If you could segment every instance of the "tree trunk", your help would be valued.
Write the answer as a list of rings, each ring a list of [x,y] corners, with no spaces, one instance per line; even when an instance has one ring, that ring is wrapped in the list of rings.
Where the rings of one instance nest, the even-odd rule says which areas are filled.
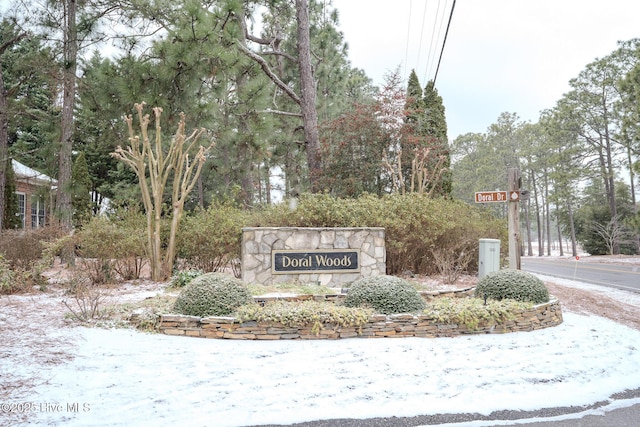
[[[270,179],[271,169],[270,165],[270,161],[267,159],[264,164],[264,168],[265,190],[265,202],[267,205],[271,205],[272,203],[271,184]]]
[[[4,86],[3,71],[0,63],[0,230],[3,230],[3,223],[5,208],[6,210],[5,201],[6,171],[8,161],[7,163],[6,159],[8,150],[8,112],[7,91]]]
[[[519,213],[519,201],[513,201],[509,199],[507,202],[508,213],[509,255],[509,269],[520,270],[521,268],[520,251],[521,243]],[[514,168],[510,168],[508,171],[508,188],[509,192],[514,191],[520,191],[520,174],[518,169]]]
[[[318,180],[321,169],[321,163],[319,145],[319,135],[317,123],[316,98],[316,90],[311,61],[309,21],[308,4],[308,0],[296,0],[296,15],[298,27],[297,36],[298,63],[300,75],[300,103],[303,122],[305,140],[308,166],[312,192],[317,192],[321,190],[318,186]]]
[[[633,169],[633,164],[631,147],[627,143],[626,147],[627,159],[627,163],[629,170],[630,175],[629,177],[630,191],[634,215],[638,215],[638,208],[636,200],[635,189],[635,175]],[[640,234],[636,233],[634,239],[636,251],[640,252]]]
[[[570,200],[568,200],[567,203],[567,211],[569,218],[570,229],[572,248],[572,254],[574,257],[577,256],[577,242],[575,228],[573,212],[572,205]]]
[[[66,230],[72,230],[72,211],[71,196],[69,189],[71,182],[72,158],[72,150],[74,127],[74,107],[76,83],[77,51],[76,4],[76,0],[65,0],[65,19],[64,42],[63,99],[60,146],[58,155],[59,159],[58,184],[56,199],[56,208],[61,227]]]
[[[544,204],[546,228],[547,240],[547,255],[550,256],[551,254],[551,222],[550,211],[549,192],[548,173],[545,169],[544,174],[544,181],[543,179],[544,184],[545,202]]]
[[[531,237],[531,230],[530,207],[530,199],[527,199],[525,205],[525,223],[527,235],[527,255],[529,256],[533,256],[533,250]]]
[[[611,146],[607,122],[605,122],[605,139],[606,143],[607,177],[608,185],[610,193],[609,198],[610,208],[614,229],[618,227],[618,220],[615,189],[615,172],[613,164]],[[613,254],[620,254],[620,248],[619,241],[616,239],[613,246]]]
[[[253,173],[254,166],[253,151],[249,140],[251,133],[246,119],[240,119],[238,126],[238,132],[239,138],[237,142],[238,147],[237,150],[238,155],[237,162],[240,171],[241,191],[241,201],[244,207],[251,207],[254,203],[255,193],[255,189]],[[243,69],[236,74],[236,90],[239,96],[245,89],[247,81],[247,76]]]
[[[556,221],[558,237],[559,254],[560,256],[564,256],[564,252],[562,240],[562,233],[559,219],[558,210],[556,206]]]
[[[534,195],[534,201],[535,205],[537,230],[538,248],[538,256],[543,256],[544,252],[544,244],[542,238],[542,222],[540,216],[540,207],[538,198],[538,194],[535,176],[535,174],[531,171],[531,178]]]

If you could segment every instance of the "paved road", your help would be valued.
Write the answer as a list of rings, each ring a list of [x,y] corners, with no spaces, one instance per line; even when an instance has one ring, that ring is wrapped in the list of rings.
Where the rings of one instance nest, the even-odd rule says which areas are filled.
[[[557,259],[544,259],[540,258],[524,257],[521,261],[522,270],[540,274],[563,278],[594,284],[612,287],[625,290],[640,293],[640,265],[635,264],[613,264],[607,263],[587,262],[579,260]]]
[[[499,411],[489,415],[473,414],[444,414],[409,417],[398,417],[359,419],[332,419],[320,420],[289,425],[291,427],[417,427],[421,426],[438,427],[587,427],[640,427],[640,397],[640,390],[634,390],[619,394],[620,399],[597,403],[585,408],[549,408],[536,411]],[[267,425],[261,427],[283,427],[279,425]]]

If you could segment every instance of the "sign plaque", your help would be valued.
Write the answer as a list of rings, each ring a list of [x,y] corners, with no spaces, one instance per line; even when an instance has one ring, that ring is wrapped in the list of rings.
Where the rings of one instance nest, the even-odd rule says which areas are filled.
[[[485,191],[481,192],[475,192],[475,203],[492,203],[496,202],[519,201],[520,199],[520,191]]]
[[[298,250],[272,250],[272,274],[293,274],[316,273],[347,273],[360,271],[360,258],[358,250],[348,249],[319,249],[310,251]]]

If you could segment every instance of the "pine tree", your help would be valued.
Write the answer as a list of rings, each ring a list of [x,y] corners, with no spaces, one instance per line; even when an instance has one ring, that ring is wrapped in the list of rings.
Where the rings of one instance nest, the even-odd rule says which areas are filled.
[[[13,229],[20,228],[22,225],[20,217],[18,215],[19,212],[18,199],[16,192],[16,183],[15,174],[13,170],[11,159],[7,159],[5,182],[4,199],[4,216],[2,226],[5,229]]]

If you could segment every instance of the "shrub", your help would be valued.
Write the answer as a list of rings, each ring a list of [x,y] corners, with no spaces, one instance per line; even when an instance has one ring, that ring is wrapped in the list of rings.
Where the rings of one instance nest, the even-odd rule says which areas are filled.
[[[246,304],[252,303],[253,299],[247,287],[239,280],[225,274],[219,273],[207,273],[195,278],[187,285],[182,290],[178,296],[174,306],[174,310],[182,314],[201,317],[214,316],[223,316],[231,314],[237,308]]]
[[[511,299],[523,302],[531,302],[535,304],[545,303],[549,301],[549,296],[548,291],[543,282],[538,278],[532,274],[518,270],[512,270],[506,269],[489,273],[478,282],[475,291],[476,296],[482,298],[499,300],[506,299]]]
[[[325,324],[346,327],[361,327],[366,323],[373,312],[369,309],[340,306],[323,302],[309,301],[296,302],[274,301],[261,306],[257,304],[246,305],[239,307],[236,314],[241,322],[251,321],[280,323],[287,327],[292,327],[300,325],[311,325],[314,333],[319,333]]]
[[[399,274],[406,270],[427,275],[442,274],[444,269],[448,271],[477,271],[478,245],[479,238],[494,238],[506,240],[506,228],[504,221],[496,219],[489,213],[479,208],[460,201],[430,198],[424,195],[412,193],[404,195],[397,194],[381,197],[365,194],[356,199],[339,199],[326,194],[302,194],[297,207],[293,212],[284,203],[255,211],[251,221],[253,226],[332,227],[385,227],[387,274]],[[441,259],[437,260],[427,254],[445,254],[447,266],[443,267]]]
[[[0,294],[9,294],[14,293],[18,290],[15,285],[16,285],[14,274],[10,267],[9,263],[0,254]]]
[[[201,270],[194,270],[188,269],[190,270],[185,270],[179,271],[171,277],[171,282],[170,280],[171,287],[178,288],[183,288],[188,284],[194,279],[204,274]]]
[[[2,260],[2,266],[0,266],[0,292],[8,294],[27,291],[37,286],[42,290],[46,289],[47,279],[41,274],[52,264],[53,256],[50,248],[56,245],[56,242],[61,240],[64,233],[59,227],[46,227],[27,230],[5,230],[0,236],[0,256]],[[6,280],[8,272],[3,271],[9,268],[12,278],[11,282]]]
[[[401,313],[414,312],[425,308],[425,301],[414,287],[407,281],[398,277],[382,275],[362,278],[356,281],[352,284],[345,299],[344,305],[350,307],[371,307],[377,312],[384,314]]]
[[[213,203],[206,211],[202,210],[183,218],[177,237],[177,253],[187,267],[209,272],[221,271],[230,264],[234,269],[235,277],[240,277],[240,270],[236,269],[237,265],[234,261],[240,259],[241,253],[242,227],[246,225],[246,213],[229,202],[223,203]]]
[[[139,278],[143,267],[146,262],[145,253],[146,244],[145,217],[138,212],[122,210],[110,217],[93,217],[76,235],[77,252],[79,256],[85,258],[84,263],[86,269],[92,272],[92,280],[94,284],[108,283],[114,280],[117,273],[123,281]]]
[[[31,268],[43,258],[43,253],[47,247],[65,234],[60,228],[54,227],[39,228],[24,230],[5,230],[0,235],[0,252],[11,266],[11,268],[18,269],[27,270]]]
[[[75,319],[81,322],[89,322],[97,318],[102,318],[105,314],[102,308],[103,304],[109,296],[107,291],[102,288],[97,286],[93,286],[93,279],[90,274],[86,274],[86,272],[76,270],[68,282],[66,294],[68,298],[63,299],[63,303]]]
[[[461,324],[471,329],[475,329],[482,324],[493,324],[500,323],[513,319],[516,313],[531,308],[531,303],[520,302],[512,300],[496,301],[488,301],[486,305],[479,298],[438,298],[427,304],[428,305],[424,312],[429,318],[439,323],[450,324]]]

